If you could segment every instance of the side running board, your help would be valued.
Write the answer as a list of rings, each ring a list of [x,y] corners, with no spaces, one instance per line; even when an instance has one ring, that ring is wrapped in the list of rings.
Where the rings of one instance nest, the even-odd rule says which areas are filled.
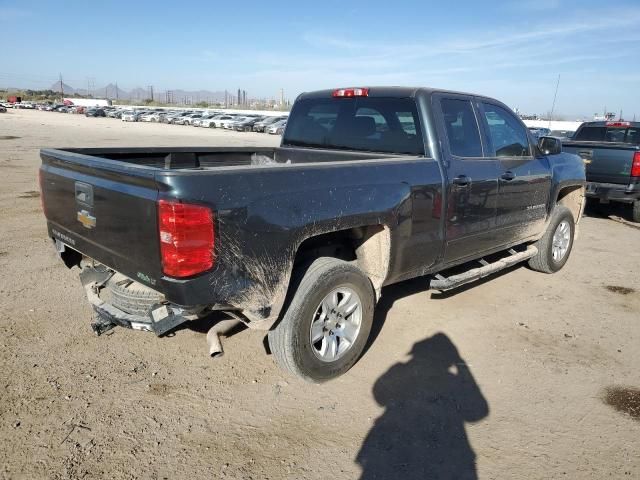
[[[530,258],[537,254],[538,250],[536,246],[529,245],[525,251],[518,252],[513,249],[508,250],[509,256],[503,258],[494,262],[490,263],[483,259],[478,260],[483,266],[471,269],[465,272],[447,277],[437,274],[430,282],[430,288],[443,291],[453,289],[474,281],[476,281],[492,274],[521,262]]]

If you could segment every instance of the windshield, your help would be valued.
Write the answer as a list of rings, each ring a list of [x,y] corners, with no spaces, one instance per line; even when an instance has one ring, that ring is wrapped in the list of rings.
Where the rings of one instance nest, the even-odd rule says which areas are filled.
[[[415,101],[409,98],[384,98],[359,97],[355,98],[319,98],[298,100],[294,105],[283,140],[283,145],[332,149],[340,149],[418,155],[424,155],[424,149]]]

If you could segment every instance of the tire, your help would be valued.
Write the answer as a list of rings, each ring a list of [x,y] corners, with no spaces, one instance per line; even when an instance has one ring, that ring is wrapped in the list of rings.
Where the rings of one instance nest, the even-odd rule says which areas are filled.
[[[369,278],[358,268],[347,262],[333,258],[324,257],[315,260],[303,274],[299,282],[293,279],[293,287],[298,284],[281,321],[268,335],[269,346],[277,364],[284,370],[311,383],[321,383],[337,377],[348,371],[356,362],[364,350],[371,329],[375,304],[375,294]],[[338,300],[334,303],[338,312],[343,300],[346,305],[357,302],[358,306],[351,312],[338,317],[332,309],[328,316],[321,312],[330,296]],[[312,345],[311,333],[312,323],[325,325],[327,321],[336,322],[329,331],[323,328],[319,331],[321,340]],[[355,333],[351,336],[352,342],[347,341],[346,329],[347,321]],[[322,360],[322,347],[331,343],[331,336],[335,350],[328,346],[325,350],[329,356]],[[339,352],[341,347],[345,347],[345,351]],[[335,360],[330,360],[330,356],[335,356]],[[328,320],[321,322],[323,317]]]
[[[632,205],[632,221],[635,222],[640,223],[640,200],[636,200]]]
[[[132,280],[117,272],[109,281],[106,286],[109,297],[107,300],[115,307],[127,313],[135,315],[147,316],[152,306],[163,301],[164,297],[162,294],[146,286]]]
[[[552,213],[551,218],[546,231],[541,239],[536,242],[538,253],[530,259],[528,263],[530,268],[536,271],[546,273],[554,273],[560,270],[567,262],[571,252],[575,235],[575,220],[570,210],[562,205],[556,205]],[[563,234],[559,230],[560,226],[564,221],[567,226],[568,242],[565,238],[566,245],[566,249],[560,258],[554,258],[554,235],[558,232],[561,242]]]

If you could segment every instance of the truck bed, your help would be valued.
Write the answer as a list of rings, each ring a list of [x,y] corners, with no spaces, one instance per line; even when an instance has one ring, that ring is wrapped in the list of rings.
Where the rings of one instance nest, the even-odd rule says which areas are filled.
[[[586,166],[586,178],[588,182],[596,182],[616,184],[628,184],[631,180],[630,175],[633,159],[635,152],[639,151],[640,147],[624,143],[604,142],[578,141],[563,141],[563,150],[567,152],[576,154],[584,159]]]
[[[42,150],[41,189],[48,222],[49,236],[108,267],[157,290],[179,306],[234,300],[247,303],[247,298],[259,306],[268,305],[291,267],[293,249],[310,234],[334,229],[338,220],[343,227],[399,222],[391,218],[401,214],[400,205],[409,200],[411,179],[426,175],[425,182],[434,182],[423,195],[434,199],[443,179],[436,161],[422,157],[361,152],[296,148],[204,148],[91,148]],[[175,279],[163,275],[158,234],[158,200],[186,202],[207,206],[214,212],[216,229],[216,262],[212,273],[188,279]],[[259,282],[263,290],[249,298],[246,293],[239,301],[239,294]],[[440,219],[433,219],[433,231],[440,232]],[[242,260],[232,255],[239,251],[243,252]],[[224,278],[224,284],[214,284]]]
[[[87,162],[96,166],[105,166],[114,162],[101,162],[107,160],[160,170],[198,169],[205,170],[222,167],[261,166],[283,164],[354,160],[385,158],[393,155],[367,152],[358,152],[296,148],[206,147],[178,148],[172,147],[146,148],[76,148],[49,150],[43,150],[43,155],[51,155],[59,158],[63,157],[70,162]]]

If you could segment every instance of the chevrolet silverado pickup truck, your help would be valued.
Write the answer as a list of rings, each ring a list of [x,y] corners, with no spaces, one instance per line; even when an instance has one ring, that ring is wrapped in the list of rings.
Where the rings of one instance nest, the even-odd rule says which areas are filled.
[[[323,382],[346,372],[362,354],[373,322],[374,309],[386,285],[420,276],[429,277],[430,288],[447,291],[525,260],[533,270],[550,273],[560,270],[568,260],[584,204],[585,169],[581,157],[563,152],[560,139],[544,136],[536,144],[519,118],[504,104],[484,96],[425,88],[373,87],[326,90],[301,94],[295,101],[279,148],[89,148],[43,149],[40,182],[48,233],[66,266],[80,266],[80,279],[96,314],[92,325],[97,334],[116,325],[163,334],[181,324],[222,310],[229,318],[214,325],[207,336],[212,357],[222,352],[218,336],[235,322],[267,331],[268,345],[279,367],[310,382]]]
[[[620,202],[632,205],[632,218],[634,222],[640,222],[640,122],[614,121],[584,122],[576,132],[572,140],[563,142],[563,150],[580,155],[586,164],[586,197],[597,200],[601,203]]]

